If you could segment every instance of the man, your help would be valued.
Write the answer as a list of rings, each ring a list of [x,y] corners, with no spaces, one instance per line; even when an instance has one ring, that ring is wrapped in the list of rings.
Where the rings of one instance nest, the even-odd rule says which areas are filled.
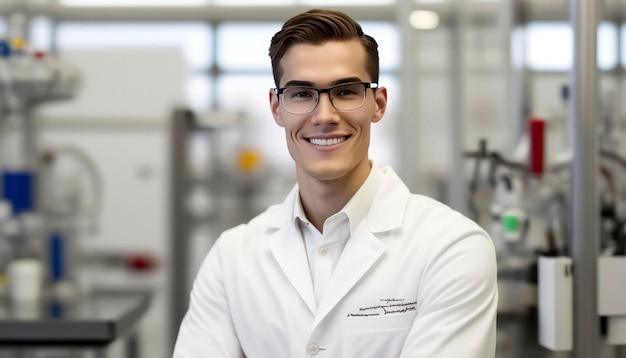
[[[182,323],[174,353],[175,358],[208,357],[286,358],[302,357],[389,358],[401,357],[486,358],[495,355],[495,324],[497,300],[495,254],[491,240],[479,226],[446,206],[426,197],[412,194],[391,169],[378,167],[368,159],[371,124],[383,119],[387,101],[387,89],[378,86],[378,54],[376,41],[362,32],[361,27],[344,13],[327,10],[312,10],[291,18],[273,38],[269,49],[276,86],[269,93],[270,108],[275,121],[285,132],[289,151],[296,165],[297,184],[282,204],[273,206],[249,222],[224,232],[206,258],[194,283],[189,310]]]

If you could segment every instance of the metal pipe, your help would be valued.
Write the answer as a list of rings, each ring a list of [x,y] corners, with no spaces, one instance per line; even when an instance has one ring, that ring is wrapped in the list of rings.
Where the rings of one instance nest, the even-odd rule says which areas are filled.
[[[571,96],[570,107],[570,136],[574,154],[572,163],[571,186],[571,251],[574,267],[574,357],[585,358],[598,356],[600,350],[599,321],[597,309],[597,261],[599,254],[599,207],[596,183],[598,160],[597,133],[596,124],[598,120],[598,103],[597,48],[596,38],[598,22],[599,7],[596,0],[570,0],[570,19],[574,36],[574,52],[573,65],[570,75]]]
[[[9,14],[18,11],[25,11],[32,15],[46,15],[60,22],[67,21],[275,21],[279,22],[299,12],[309,10],[309,6],[302,5],[280,6],[219,6],[215,5],[168,7],[117,6],[103,7],[70,7],[49,1],[34,1],[29,3],[19,0],[19,2],[0,2],[0,14]],[[518,16],[522,22],[535,21],[568,21],[568,0],[519,0],[516,5],[519,9]],[[334,6],[333,8],[344,11],[359,20],[376,20],[391,21],[395,20],[399,9],[409,7],[416,2],[403,0],[396,3],[371,6]],[[500,2],[477,2],[466,2],[467,16],[471,23],[496,22],[499,15]],[[419,2],[419,9],[436,11],[439,15],[442,23],[453,20],[456,15],[455,3],[450,0],[440,2]],[[605,0],[602,19],[617,22],[626,17],[626,10],[621,4],[623,0]]]
[[[64,6],[55,2],[31,2],[27,8],[31,15],[47,15],[60,22],[67,21],[217,21],[221,20],[240,21],[282,21],[300,12],[308,10],[310,6],[299,5],[275,7],[271,6],[218,6],[214,5],[194,6],[151,7],[143,6],[107,6],[103,7],[89,6]],[[353,17],[359,20],[384,20],[391,21],[395,20],[396,4],[373,6],[335,6],[334,8],[348,13]],[[0,14],[12,13],[21,8],[12,3],[0,3]]]

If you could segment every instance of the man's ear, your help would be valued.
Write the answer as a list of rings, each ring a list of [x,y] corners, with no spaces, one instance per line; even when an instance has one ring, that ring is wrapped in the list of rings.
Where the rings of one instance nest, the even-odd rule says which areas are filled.
[[[386,110],[387,102],[387,91],[385,87],[381,87],[375,90],[375,103],[376,105],[374,114],[372,120],[373,124],[381,120]]]
[[[269,95],[270,107],[272,115],[275,121],[280,127],[284,127],[284,124],[280,113],[280,109],[279,96],[271,89],[270,88]]]

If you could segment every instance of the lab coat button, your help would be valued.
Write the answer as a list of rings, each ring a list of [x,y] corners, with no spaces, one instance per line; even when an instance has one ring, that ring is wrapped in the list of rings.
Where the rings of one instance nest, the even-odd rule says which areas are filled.
[[[319,254],[322,256],[326,256],[327,252],[327,249],[325,248],[320,248],[319,250]]]
[[[316,355],[319,351],[319,346],[314,343],[313,343],[309,345],[307,349],[308,353],[312,355]]]

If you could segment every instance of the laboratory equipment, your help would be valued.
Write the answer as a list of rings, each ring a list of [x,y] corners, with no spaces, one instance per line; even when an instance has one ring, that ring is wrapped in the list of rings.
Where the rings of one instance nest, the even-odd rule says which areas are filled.
[[[44,280],[43,273],[44,275],[43,267],[41,261],[35,258],[20,258],[11,261],[7,268],[7,278],[9,286],[9,291],[11,302],[20,302],[29,301],[34,302],[41,299],[42,295]]]
[[[557,159],[546,163],[543,149],[548,146],[546,134],[551,122],[532,116],[528,121],[528,134],[521,138],[526,142],[516,154],[516,160],[505,159],[501,153],[487,150],[486,140],[481,141],[478,151],[466,152],[465,157],[475,159],[474,174],[469,184],[470,202],[475,218],[480,220],[480,209],[473,200],[480,184],[487,183],[493,193],[489,214],[492,220],[491,235],[498,251],[500,297],[503,304],[502,320],[506,311],[524,312],[531,306],[537,317],[538,344],[552,351],[575,351],[575,333],[576,329],[574,280],[577,272],[572,257],[571,225],[567,214],[573,203],[572,196],[571,165],[574,158],[570,155],[561,156]],[[622,275],[626,267],[626,229],[623,207],[623,185],[616,179],[626,174],[626,159],[617,151],[600,149],[597,170],[592,172],[599,177],[600,208],[596,214],[600,221],[598,247],[600,254],[597,261],[598,279],[597,295],[598,305],[594,313],[597,325],[592,324],[604,344],[618,346],[626,343],[626,304],[622,298],[626,289]],[[521,278],[527,285],[525,294],[534,299],[511,306],[510,283]],[[483,179],[482,162],[488,162],[487,180]],[[516,275],[510,271],[521,268],[525,273]]]
[[[8,29],[0,41],[0,198],[11,210],[9,217],[0,221],[0,230],[3,234],[1,240],[4,245],[8,245],[9,256],[0,266],[2,276],[8,280],[10,295],[23,298],[27,291],[33,297],[43,295],[44,282],[48,279],[51,272],[47,266],[52,260],[48,261],[46,252],[55,252],[47,249],[49,217],[42,210],[41,204],[42,192],[46,185],[41,176],[42,167],[37,140],[38,135],[33,112],[36,107],[46,102],[70,99],[76,94],[82,82],[79,70],[75,66],[29,46],[25,36],[29,18],[24,13],[14,12],[8,16]],[[52,243],[59,237],[53,236]],[[31,285],[26,278],[32,279]]]
[[[544,256],[539,258],[539,278],[538,303],[539,325],[539,343],[543,346],[555,351],[570,351],[573,346],[573,273],[572,259],[566,257],[548,257]]]
[[[87,153],[77,147],[65,145],[63,146],[48,146],[43,150],[40,171],[43,180],[40,201],[40,211],[47,219],[49,234],[46,250],[47,254],[46,258],[48,277],[48,283],[50,294],[60,299],[75,299],[81,290],[78,286],[77,267],[80,263],[82,257],[77,240],[86,233],[93,232],[97,227],[97,222],[102,206],[102,199],[104,188],[102,175],[98,167]]]

